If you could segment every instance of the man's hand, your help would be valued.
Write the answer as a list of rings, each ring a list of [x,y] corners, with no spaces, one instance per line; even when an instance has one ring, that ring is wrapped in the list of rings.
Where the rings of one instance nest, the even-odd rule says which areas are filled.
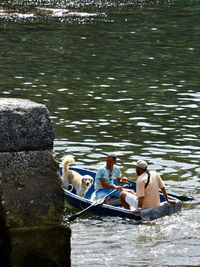
[[[119,191],[122,190],[124,189],[120,186],[118,186],[114,185],[113,188]]]
[[[173,205],[174,208],[176,204],[176,201],[174,200],[169,200],[167,201],[168,203]]]
[[[141,208],[138,208],[133,211],[133,212],[136,216],[140,216],[141,214]]]
[[[118,181],[121,183],[125,183],[129,180],[128,179],[127,177],[123,177]]]

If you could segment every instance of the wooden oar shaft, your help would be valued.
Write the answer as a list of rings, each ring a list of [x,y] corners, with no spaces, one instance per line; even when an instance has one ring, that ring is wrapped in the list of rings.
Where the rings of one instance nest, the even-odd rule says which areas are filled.
[[[68,217],[68,219],[70,222],[74,220],[78,217],[83,213],[85,212],[94,206],[98,206],[103,204],[105,200],[105,199],[114,194],[117,190],[118,189],[114,189],[114,190],[110,192],[110,193],[103,197],[94,201],[93,203],[86,208]]]
[[[81,211],[71,215],[71,216],[68,217],[69,222],[73,221],[74,220],[78,217],[83,213],[85,212],[93,206],[95,205],[91,205],[86,208],[82,210]]]

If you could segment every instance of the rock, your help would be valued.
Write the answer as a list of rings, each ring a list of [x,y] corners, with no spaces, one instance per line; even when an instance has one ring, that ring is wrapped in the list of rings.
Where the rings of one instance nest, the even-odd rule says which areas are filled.
[[[58,175],[58,167],[52,155],[52,152],[48,150],[43,151],[11,152],[0,153],[0,160],[1,164],[0,173],[0,194],[2,197],[4,210],[7,215],[7,226],[12,227],[18,227],[51,223],[55,222],[58,223],[62,222],[64,205],[63,193],[61,181]]]
[[[59,168],[52,151],[54,136],[48,110],[44,105],[38,104],[28,100],[6,98],[4,99],[0,98],[0,172],[0,266],[5,267],[63,267],[70,266],[70,242],[71,230],[64,222],[64,198],[61,180],[58,173]]]
[[[48,110],[44,105],[33,102],[28,100],[8,98],[0,98],[0,124],[1,128],[0,133],[0,152],[17,151],[42,150],[49,148],[53,148],[54,135],[50,119]]]
[[[10,233],[11,237],[11,246],[12,248],[10,257],[13,267],[71,267],[70,256],[70,241],[71,233],[70,229],[62,225],[54,225],[52,226],[39,227],[23,228],[11,229]]]

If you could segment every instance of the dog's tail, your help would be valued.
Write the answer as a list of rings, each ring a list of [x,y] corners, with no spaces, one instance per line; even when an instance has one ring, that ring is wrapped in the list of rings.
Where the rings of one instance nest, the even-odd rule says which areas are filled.
[[[63,170],[65,174],[66,172],[69,168],[69,165],[73,164],[74,163],[75,163],[74,157],[70,155],[66,156],[63,160]]]

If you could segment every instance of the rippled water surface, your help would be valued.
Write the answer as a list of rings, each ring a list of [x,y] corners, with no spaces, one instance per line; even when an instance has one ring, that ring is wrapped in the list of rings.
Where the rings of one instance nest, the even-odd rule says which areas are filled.
[[[136,179],[133,162],[140,158],[148,160],[150,169],[159,171],[165,181],[168,191],[178,194],[192,195],[196,200],[183,204],[183,211],[179,214],[142,224],[119,219],[83,217],[72,224],[72,266],[200,266],[199,246],[200,224],[199,202],[200,190],[199,181],[200,143],[199,138],[200,122],[199,118],[200,112],[200,56],[200,1],[61,1],[28,1],[26,6],[20,1],[3,1],[0,6],[0,97],[15,97],[26,98],[46,105],[49,109],[56,138],[54,150],[59,161],[67,153],[75,156],[77,166],[97,170],[99,164],[104,160],[106,153],[115,152],[118,156],[118,163],[122,168],[123,173],[130,178]]]
[[[141,224],[134,224],[133,222],[116,219],[106,220],[108,219],[98,220],[82,220],[77,223],[72,225],[73,236],[72,243],[72,266],[79,266],[152,266],[199,266],[199,257],[198,253],[200,240],[199,233],[199,223],[192,220],[190,216],[195,214],[191,211],[183,211],[181,214],[175,215],[150,222]],[[92,235],[88,233],[93,233]]]

